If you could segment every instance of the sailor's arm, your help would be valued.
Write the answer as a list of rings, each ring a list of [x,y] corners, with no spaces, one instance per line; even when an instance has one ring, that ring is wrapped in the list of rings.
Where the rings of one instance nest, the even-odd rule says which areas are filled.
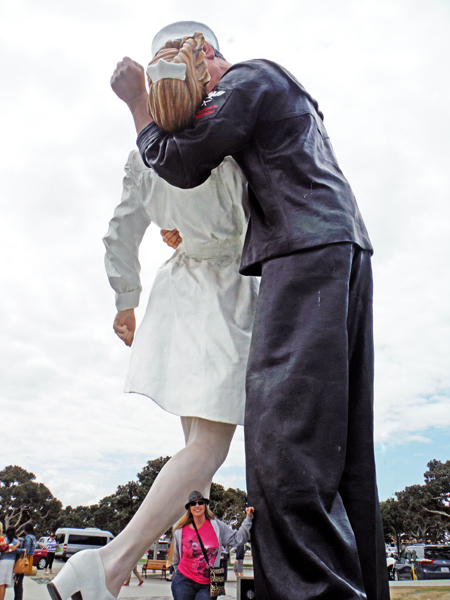
[[[111,87],[118,97],[126,103],[131,112],[135,125],[136,131],[138,134],[153,121],[147,111],[147,97],[148,95],[145,83],[145,76],[144,69],[140,64],[128,57],[124,57],[117,65],[110,81]]]

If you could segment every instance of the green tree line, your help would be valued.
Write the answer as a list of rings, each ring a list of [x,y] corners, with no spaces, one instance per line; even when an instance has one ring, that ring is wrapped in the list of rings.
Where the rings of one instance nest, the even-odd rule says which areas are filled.
[[[10,465],[0,471],[0,520],[5,526],[14,525],[19,536],[23,534],[25,523],[33,523],[37,537],[53,532],[59,527],[74,527],[78,528],[95,527],[108,530],[117,535],[129,522],[140,506],[159,473],[170,457],[160,457],[148,462],[137,475],[137,479],[124,485],[119,485],[115,493],[102,499],[96,504],[88,506],[64,507],[45,485],[36,481],[35,475],[19,466]],[[226,489],[218,484],[212,483],[210,495],[210,508],[218,518],[237,528],[245,517],[247,494],[242,490],[230,488]]]
[[[383,521],[384,531],[386,541],[395,544],[399,553],[402,542],[435,543],[447,542],[450,535],[450,461],[442,462],[432,459],[427,465],[428,469],[424,474],[424,484],[410,486],[399,492],[395,493],[396,498],[392,498],[380,503]]]
[[[95,527],[108,530],[116,535],[126,526],[140,506],[159,473],[170,457],[160,457],[148,462],[138,474],[136,480],[118,486],[116,492],[89,506],[64,507],[45,485],[36,481],[35,475],[19,466],[10,465],[0,471],[0,521],[6,526],[15,525],[19,535],[23,534],[24,525],[29,522],[35,525],[38,537],[55,531],[59,527]],[[400,552],[402,542],[438,543],[448,541],[450,534],[450,461],[431,460],[427,465],[423,485],[413,485],[395,493],[395,497],[380,503],[386,542],[395,544]],[[210,507],[217,517],[237,528],[244,519],[247,499],[246,492],[212,483],[210,495]]]

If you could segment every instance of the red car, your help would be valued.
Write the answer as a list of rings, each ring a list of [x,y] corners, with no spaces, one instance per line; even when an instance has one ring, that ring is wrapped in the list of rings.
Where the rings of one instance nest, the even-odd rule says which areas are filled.
[[[42,543],[36,542],[35,552],[33,558],[33,566],[35,566],[39,569],[44,569],[46,564],[47,549]]]

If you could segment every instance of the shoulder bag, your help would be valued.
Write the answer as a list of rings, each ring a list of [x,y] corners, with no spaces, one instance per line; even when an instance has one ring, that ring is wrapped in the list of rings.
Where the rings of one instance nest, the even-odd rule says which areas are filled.
[[[225,569],[222,567],[213,567],[209,565],[208,556],[194,521],[193,525],[200,543],[205,559],[206,563],[209,567],[210,581],[210,597],[215,598],[221,595],[225,595]]]
[[[32,556],[28,557],[25,551],[23,553],[17,556],[15,561],[14,568],[14,574],[30,574],[32,567]]]

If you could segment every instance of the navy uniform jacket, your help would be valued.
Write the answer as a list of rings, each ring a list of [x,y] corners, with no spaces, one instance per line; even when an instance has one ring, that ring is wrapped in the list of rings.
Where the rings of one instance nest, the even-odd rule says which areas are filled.
[[[259,275],[262,260],[317,246],[340,242],[354,242],[364,249],[373,250],[351,188],[340,169],[316,102],[290,73],[275,63],[265,60],[253,60],[233,65],[223,76],[218,84],[201,105],[192,124],[171,134],[164,132],[153,122],[138,135],[137,143],[144,162],[170,183],[180,188],[192,188],[202,183],[227,155],[232,155],[243,171],[249,183],[250,219],[241,264],[241,273]]]

